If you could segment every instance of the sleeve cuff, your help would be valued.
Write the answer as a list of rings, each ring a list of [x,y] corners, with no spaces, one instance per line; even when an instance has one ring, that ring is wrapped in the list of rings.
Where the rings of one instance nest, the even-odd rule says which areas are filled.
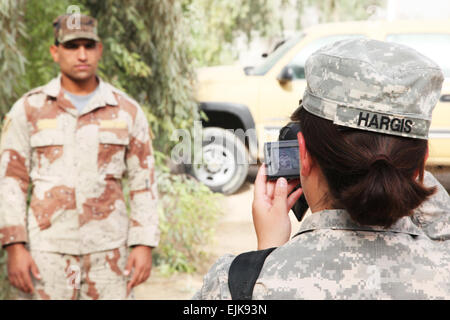
[[[0,229],[0,242],[2,246],[5,246],[10,244],[19,243],[27,243],[28,239],[26,230],[24,226],[8,226],[10,227],[5,227]]]
[[[159,243],[160,233],[158,228],[153,226],[148,227],[131,227],[128,234],[127,246],[130,247],[138,245],[143,245],[151,247],[157,247],[158,243]]]

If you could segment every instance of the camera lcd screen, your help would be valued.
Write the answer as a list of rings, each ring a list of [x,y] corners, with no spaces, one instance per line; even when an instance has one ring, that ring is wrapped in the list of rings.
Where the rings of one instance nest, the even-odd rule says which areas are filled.
[[[298,140],[287,140],[285,141],[281,141],[265,143],[264,149],[265,155],[265,162],[267,166],[267,170],[266,172],[269,180],[273,180],[282,177],[289,179],[295,179],[299,177],[299,157]]]
[[[298,148],[292,147],[289,147],[285,148],[280,148],[279,151],[279,159],[280,169],[283,170],[299,169],[299,167]]]

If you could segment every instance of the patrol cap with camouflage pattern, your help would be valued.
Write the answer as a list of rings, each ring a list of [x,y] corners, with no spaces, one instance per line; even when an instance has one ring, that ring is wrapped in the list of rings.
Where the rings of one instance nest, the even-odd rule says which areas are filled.
[[[97,33],[97,21],[92,17],[80,14],[67,14],[58,17],[54,20],[53,24],[55,40],[60,43],[64,43],[72,40],[79,39],[90,39],[98,42],[100,40]]]
[[[307,85],[302,102],[303,107],[310,113],[332,121],[337,125],[411,138],[428,139],[428,133],[431,120],[432,111],[438,101],[444,77],[441,70],[433,61],[409,47],[395,43],[385,42],[363,38],[354,38],[336,42],[321,48],[310,56],[306,62],[305,70]]]

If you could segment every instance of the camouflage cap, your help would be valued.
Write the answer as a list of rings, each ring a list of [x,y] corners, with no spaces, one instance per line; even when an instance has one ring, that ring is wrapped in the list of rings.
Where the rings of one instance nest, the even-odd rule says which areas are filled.
[[[53,23],[55,40],[56,40],[60,43],[64,43],[76,39],[90,39],[96,41],[100,41],[97,32],[97,20],[89,16],[77,14],[66,15],[62,15],[55,19]]]
[[[354,38],[336,42],[321,48],[310,56],[306,63],[305,70],[307,85],[303,98],[302,105],[307,111],[318,116],[332,121],[337,125],[400,136],[423,139],[428,139],[428,133],[431,120],[432,111],[438,101],[444,77],[440,68],[431,60],[409,47],[394,43],[378,41],[365,38]]]

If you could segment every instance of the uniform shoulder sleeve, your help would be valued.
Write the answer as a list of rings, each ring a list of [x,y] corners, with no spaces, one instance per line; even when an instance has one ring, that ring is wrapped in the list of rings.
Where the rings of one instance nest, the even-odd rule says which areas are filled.
[[[424,177],[424,183],[426,187],[436,187],[436,193],[434,194],[418,208],[415,211],[412,217],[412,221],[424,231],[427,236],[434,240],[438,240],[442,241],[450,239],[450,199],[449,195],[445,189],[441,184],[431,173],[426,171]]]
[[[158,245],[160,236],[158,211],[157,204],[158,195],[155,172],[155,164],[153,152],[152,141],[149,132],[149,125],[145,113],[138,103],[131,99],[127,96],[119,95],[118,99],[121,108],[130,115],[133,121],[129,136],[130,136],[129,142],[126,153],[126,158],[128,183],[130,198],[130,224],[127,242],[128,246],[143,245],[154,247]]]
[[[231,294],[228,285],[228,275],[230,267],[232,262],[236,256],[234,255],[228,254],[219,258],[204,277],[202,286],[198,292],[193,296],[192,300],[231,300]]]
[[[26,165],[29,166],[28,162],[30,149],[29,138],[29,132],[27,120],[25,107],[27,96],[25,95],[15,103],[5,117],[3,124],[1,135],[0,152],[2,155],[7,150],[11,150],[19,155],[27,161]]]
[[[0,146],[0,241],[2,245],[5,245],[18,242],[28,242],[25,220],[26,216],[26,204],[27,192],[30,181],[29,177],[30,159],[30,151],[29,134],[24,105],[25,105],[25,95],[15,103],[7,115],[3,124]]]

